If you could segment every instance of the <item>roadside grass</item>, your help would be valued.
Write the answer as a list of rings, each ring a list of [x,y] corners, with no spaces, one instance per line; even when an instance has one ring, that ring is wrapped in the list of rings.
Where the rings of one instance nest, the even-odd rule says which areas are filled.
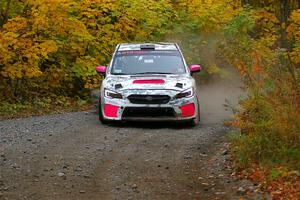
[[[247,178],[259,184],[261,190],[270,192],[272,199],[300,199],[300,148],[296,146],[290,146],[282,141],[275,133],[262,133],[254,135],[244,134],[238,131],[231,131],[227,136],[231,143],[231,154],[234,166],[238,172],[239,177]]]
[[[289,88],[287,86],[277,91],[263,91],[253,89],[247,96],[240,100],[238,112],[236,113],[232,122],[228,124],[236,129],[227,135],[231,143],[231,153],[234,166],[243,177],[249,178],[260,183],[261,187],[264,191],[269,191],[273,199],[300,199],[300,123],[299,100],[298,91],[294,89],[296,87]]]
[[[0,102],[0,119],[7,119],[25,117],[59,113],[77,111],[82,111],[87,110],[92,108],[92,104],[91,99],[87,98],[88,99],[83,99],[78,97],[74,98],[67,97],[61,96],[56,97],[58,98],[52,99],[50,98],[36,99],[31,102],[16,103]]]
[[[282,165],[286,167],[291,170],[296,170],[300,171],[300,149],[296,146],[289,146],[282,142],[278,137],[271,134],[259,134],[256,136],[250,136],[235,132],[231,132],[228,136],[232,144],[232,151],[234,154],[236,163],[242,168],[247,167],[251,162],[255,161],[266,166]]]

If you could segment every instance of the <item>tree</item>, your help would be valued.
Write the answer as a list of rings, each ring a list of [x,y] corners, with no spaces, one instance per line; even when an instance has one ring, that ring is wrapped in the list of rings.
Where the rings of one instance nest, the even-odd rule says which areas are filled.
[[[167,29],[169,20],[172,14],[171,5],[168,0],[151,1],[141,0],[126,1],[102,0],[21,0],[7,0],[0,3],[0,7],[2,27],[0,33],[0,89],[4,94],[0,98],[12,102],[30,102],[37,98],[43,98],[49,94],[53,96],[60,95],[74,97],[81,94],[87,88],[94,87],[100,83],[94,69],[98,64],[108,64],[115,45],[121,42],[155,40]]]

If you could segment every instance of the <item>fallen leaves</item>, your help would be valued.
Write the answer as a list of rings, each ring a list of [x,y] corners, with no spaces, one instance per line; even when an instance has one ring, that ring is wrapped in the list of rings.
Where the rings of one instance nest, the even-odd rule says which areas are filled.
[[[295,200],[300,199],[300,176],[298,171],[290,171],[278,165],[275,169],[271,170],[266,167],[260,167],[256,164],[252,164],[251,168],[242,171],[238,173],[238,177],[246,178],[257,183],[259,187],[262,191],[267,191],[271,196],[272,200],[286,200],[284,199]],[[279,173],[279,175],[275,177],[272,177],[272,171],[276,169]]]

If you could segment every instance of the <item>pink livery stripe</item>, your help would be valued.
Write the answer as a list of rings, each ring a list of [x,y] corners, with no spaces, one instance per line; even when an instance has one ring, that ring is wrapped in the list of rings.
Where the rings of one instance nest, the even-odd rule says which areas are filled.
[[[164,80],[160,79],[144,79],[140,80],[135,80],[134,79],[133,84],[164,84],[165,82]]]

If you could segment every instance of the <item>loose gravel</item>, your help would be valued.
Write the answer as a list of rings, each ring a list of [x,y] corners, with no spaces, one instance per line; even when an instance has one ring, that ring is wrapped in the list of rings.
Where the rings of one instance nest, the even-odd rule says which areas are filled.
[[[224,110],[223,104],[226,98],[235,103],[240,89],[233,85],[225,88],[218,86],[203,87],[199,90],[202,112],[201,125],[194,128],[187,128],[177,124],[163,123],[129,123],[104,126],[98,121],[96,111],[78,112],[0,121],[0,199],[105,199],[160,199],[241,199],[258,199],[262,197],[254,184],[244,180],[239,180],[230,175],[234,172],[228,165],[228,144],[225,138],[229,128],[223,127],[223,121],[229,118],[232,113]]]

